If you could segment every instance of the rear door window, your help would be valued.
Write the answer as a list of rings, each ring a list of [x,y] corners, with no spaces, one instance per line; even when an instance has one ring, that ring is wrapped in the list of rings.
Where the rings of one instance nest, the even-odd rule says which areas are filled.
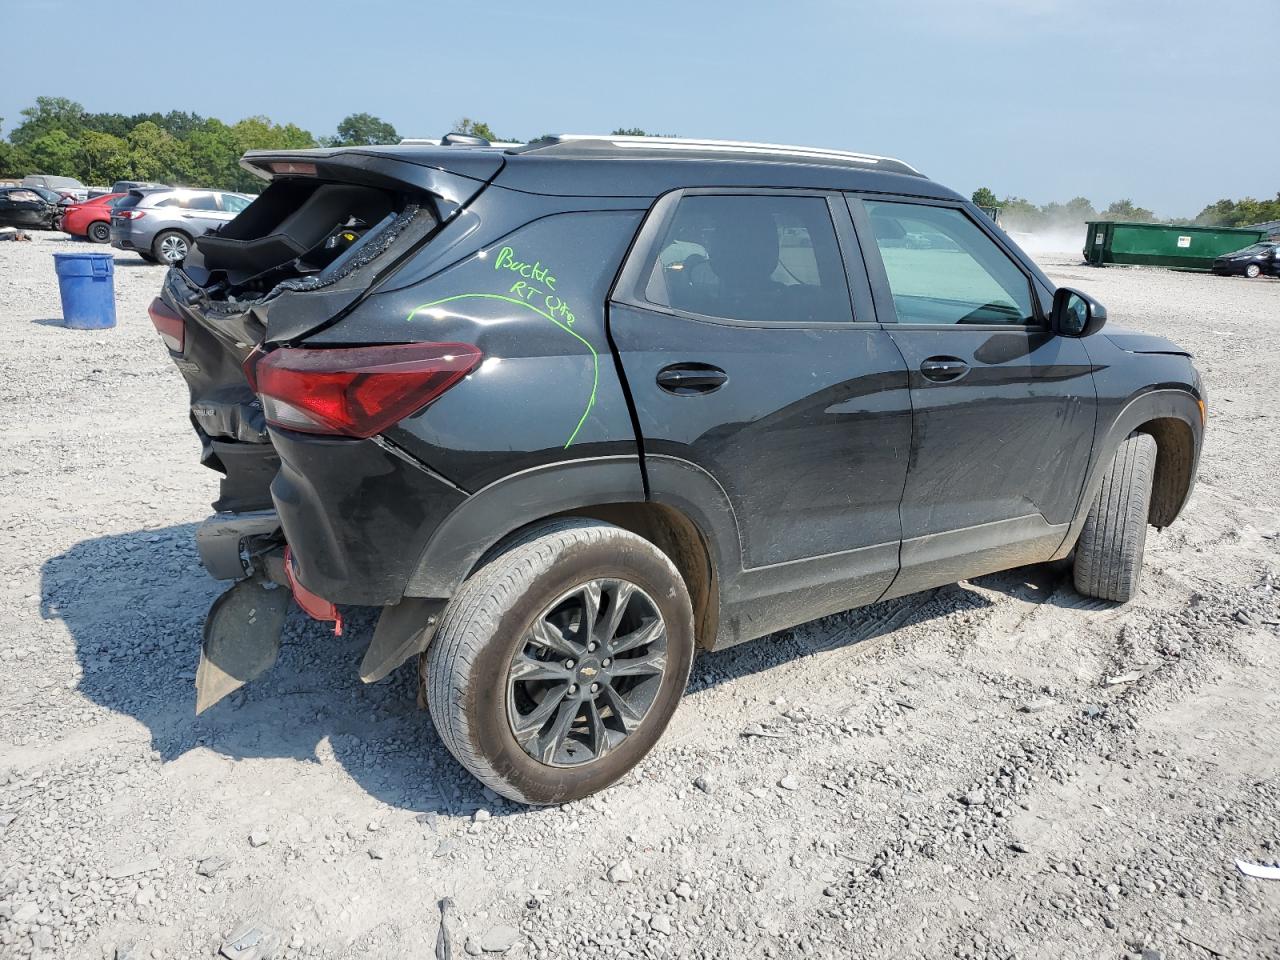
[[[960,209],[904,202],[865,200],[864,205],[888,280],[899,323],[934,325],[972,324],[1029,325],[1038,323],[1029,277]]]
[[[796,323],[852,321],[848,287],[835,230],[825,198],[808,196],[694,195],[682,197],[658,244],[657,253],[643,275],[643,296],[649,303],[693,314],[739,321]]]
[[[237,214],[250,204],[247,199],[231,194],[222,194],[223,210]]]

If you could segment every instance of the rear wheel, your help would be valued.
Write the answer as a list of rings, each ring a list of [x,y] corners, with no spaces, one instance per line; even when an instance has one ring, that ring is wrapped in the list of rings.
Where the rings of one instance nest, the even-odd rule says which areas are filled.
[[[1256,278],[1261,274],[1261,267],[1257,264],[1248,264],[1245,268],[1245,276],[1251,279]]]
[[[1122,442],[1095,498],[1078,540],[1074,565],[1074,582],[1077,590],[1084,595],[1126,603],[1137,593],[1141,575],[1151,493],[1157,449],[1155,441],[1150,435],[1133,433]]]
[[[565,519],[534,527],[471,576],[447,605],[434,639],[421,661],[421,681],[431,715],[446,747],[471,773],[496,792],[523,803],[548,804],[575,800],[605,788],[633,768],[659,739],[683,695],[694,651],[693,614],[684,581],[669,559],[650,542],[619,527],[587,520]]]
[[[91,242],[98,243],[107,243],[110,239],[110,232],[109,223],[102,221],[94,221],[88,226],[87,237]]]
[[[171,264],[179,263],[185,259],[190,249],[191,239],[187,234],[177,230],[166,230],[157,235],[152,246],[153,256],[160,262]]]

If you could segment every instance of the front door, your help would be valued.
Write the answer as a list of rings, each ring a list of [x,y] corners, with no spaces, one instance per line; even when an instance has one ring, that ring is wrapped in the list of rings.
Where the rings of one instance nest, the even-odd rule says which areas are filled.
[[[898,349],[873,320],[865,274],[854,277],[852,301],[842,248],[860,265],[854,234],[843,203],[819,193],[692,190],[666,196],[650,215],[610,305],[609,326],[633,400],[655,500],[663,499],[658,475],[662,460],[683,462],[710,476],[724,490],[741,545],[733,569],[718,570],[723,618],[720,642],[742,640],[878,598],[896,574],[900,527],[898,512],[911,430],[906,368]]]
[[[1096,398],[1089,358],[1082,340],[1052,334],[1032,277],[974,218],[981,215],[955,205],[865,198],[850,204],[869,251],[873,285],[879,285],[878,310],[909,371],[914,417],[911,457],[902,503],[902,572],[892,588],[893,596],[997,570],[1048,559],[1058,547],[1076,510],[1090,457],[1096,414]]]

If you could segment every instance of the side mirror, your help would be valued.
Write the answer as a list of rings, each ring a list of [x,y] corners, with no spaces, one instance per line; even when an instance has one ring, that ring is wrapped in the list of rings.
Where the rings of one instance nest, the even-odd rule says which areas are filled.
[[[1088,295],[1073,289],[1064,287],[1057,289],[1054,295],[1052,314],[1052,323],[1054,331],[1059,335],[1079,338],[1092,335],[1100,330],[1105,324],[1107,317],[1106,307]]]

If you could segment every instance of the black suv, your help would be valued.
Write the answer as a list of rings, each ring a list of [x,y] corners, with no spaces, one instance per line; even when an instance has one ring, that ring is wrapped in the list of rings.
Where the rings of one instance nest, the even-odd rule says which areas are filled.
[[[247,154],[243,165],[271,181],[256,201],[170,271],[150,315],[188,383],[204,462],[224,475],[214,513],[197,535],[204,564],[215,577],[237,581],[210,609],[196,688],[199,710],[274,664],[289,599],[341,631],[341,603],[383,607],[360,671],[371,682],[420,653],[421,691],[445,745],[481,781],[505,796],[530,803],[562,802],[603,788],[634,766],[658,739],[681,698],[695,649],[717,649],[850,608],[1011,567],[1074,555],[1075,586],[1086,595],[1125,602],[1138,587],[1146,528],[1171,524],[1191,493],[1205,424],[1204,389],[1187,353],[1162,337],[1107,331],[1103,307],[1082,293],[1058,288],[974,205],[895,159],[825,150],[742,143],[613,137],[551,137],[509,150],[457,143]]]

